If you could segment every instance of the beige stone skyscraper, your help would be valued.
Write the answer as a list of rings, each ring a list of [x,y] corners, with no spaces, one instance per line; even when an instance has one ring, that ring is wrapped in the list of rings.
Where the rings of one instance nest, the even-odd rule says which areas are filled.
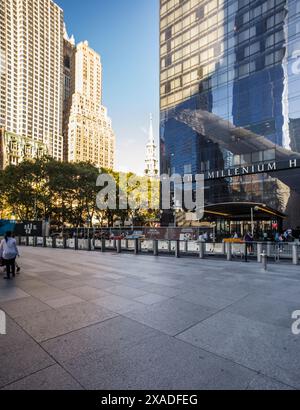
[[[62,117],[63,67],[63,11],[52,0],[1,0],[0,5],[0,145],[0,168],[10,164],[16,164],[27,158],[38,156],[46,153],[61,161],[63,154]]]
[[[102,67],[100,57],[96,52],[89,47],[88,42],[83,42],[77,45],[75,59],[75,91],[72,98],[72,104],[69,117],[68,136],[68,161],[73,162],[88,161],[99,167],[104,167],[113,169],[114,165],[115,149],[115,138],[110,119],[107,114],[107,110],[102,104]]]

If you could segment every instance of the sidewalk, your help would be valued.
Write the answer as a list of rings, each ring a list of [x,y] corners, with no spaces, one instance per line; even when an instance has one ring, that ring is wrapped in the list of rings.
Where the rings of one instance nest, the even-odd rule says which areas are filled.
[[[0,335],[0,388],[9,389],[283,389],[300,388],[300,337],[292,334],[292,312],[300,309],[300,266],[270,265],[267,273],[256,263],[240,263],[214,259],[207,260],[138,256],[122,254],[21,247],[22,274],[14,281],[6,282],[0,276],[0,308],[7,313],[7,336]]]

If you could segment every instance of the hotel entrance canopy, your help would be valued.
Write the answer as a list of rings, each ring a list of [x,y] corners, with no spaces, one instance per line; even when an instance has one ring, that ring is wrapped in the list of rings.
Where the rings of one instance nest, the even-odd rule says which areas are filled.
[[[249,202],[230,202],[226,203],[221,203],[205,206],[205,217],[214,220],[221,219],[242,221],[243,220],[250,220],[253,211],[253,218],[256,220],[282,220],[286,218],[286,215],[271,208],[265,204]]]

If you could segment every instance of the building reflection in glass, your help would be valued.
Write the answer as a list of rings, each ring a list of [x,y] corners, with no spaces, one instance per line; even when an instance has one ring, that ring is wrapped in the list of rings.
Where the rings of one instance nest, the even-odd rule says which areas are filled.
[[[198,173],[264,163],[271,161],[279,162],[300,157],[300,2],[295,0],[161,0],[161,173],[174,174]],[[235,202],[254,202],[266,204],[271,208],[287,215],[285,225],[295,227],[300,226],[300,169],[292,169],[223,178],[215,178],[206,181],[206,205]]]

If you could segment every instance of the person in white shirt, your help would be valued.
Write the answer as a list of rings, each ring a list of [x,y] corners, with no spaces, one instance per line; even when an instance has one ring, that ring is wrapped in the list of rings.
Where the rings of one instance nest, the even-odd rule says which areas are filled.
[[[7,276],[4,277],[4,279],[10,279],[10,275],[12,272],[12,276],[15,277],[15,261],[17,256],[19,256],[18,247],[17,249],[16,240],[12,237],[12,233],[10,231],[6,233],[5,238],[1,241],[0,246],[0,256],[3,260],[6,267]]]
[[[202,235],[201,233],[199,236],[199,242],[205,242],[204,237],[203,233]]]

